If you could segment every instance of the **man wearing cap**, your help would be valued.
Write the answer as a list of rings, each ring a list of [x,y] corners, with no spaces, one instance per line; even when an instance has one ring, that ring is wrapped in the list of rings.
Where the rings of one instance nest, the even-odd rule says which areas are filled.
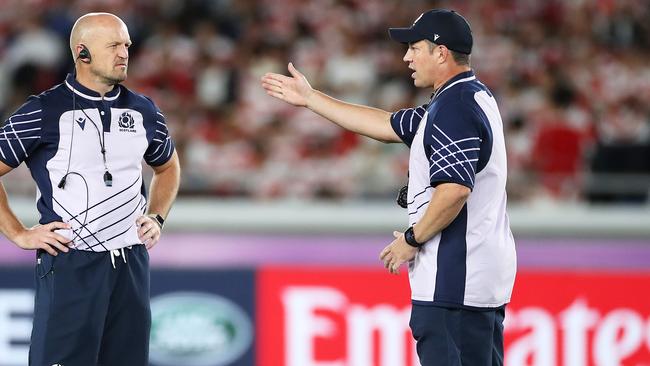
[[[473,40],[470,24],[459,14],[451,10],[436,9],[421,14],[410,28],[390,28],[390,38],[409,46],[403,59],[412,71],[415,86],[435,90],[431,100],[425,105],[391,113],[377,109],[343,102],[311,88],[306,78],[290,62],[288,66],[291,77],[269,73],[262,78],[262,84],[268,94],[291,104],[308,108],[345,129],[385,142],[402,142],[410,147],[409,178],[407,199],[409,227],[404,233],[394,231],[395,240],[382,250],[380,258],[391,273],[397,273],[402,263],[408,263],[412,298],[411,328],[417,343],[417,352],[422,365],[503,365],[503,322],[506,304],[510,301],[516,270],[515,246],[506,211],[506,155],[502,122],[494,96],[476,77],[469,64]]]

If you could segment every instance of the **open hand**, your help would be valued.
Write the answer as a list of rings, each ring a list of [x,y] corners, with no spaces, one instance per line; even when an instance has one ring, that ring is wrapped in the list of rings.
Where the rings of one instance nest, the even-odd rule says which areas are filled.
[[[385,268],[392,274],[399,274],[399,267],[403,264],[413,259],[417,253],[418,249],[407,244],[404,237],[403,233],[394,230],[393,234],[396,239],[390,244],[384,248],[380,254],[380,258],[384,263]]]
[[[274,73],[267,73],[261,78],[262,86],[268,94],[274,97],[296,106],[306,106],[308,99],[314,91],[307,80],[306,77],[295,68],[292,63],[288,63],[288,70],[292,77]]]

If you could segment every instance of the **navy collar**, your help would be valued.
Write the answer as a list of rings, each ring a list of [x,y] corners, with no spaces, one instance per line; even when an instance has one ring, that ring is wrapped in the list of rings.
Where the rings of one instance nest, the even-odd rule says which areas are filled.
[[[450,79],[444,84],[439,88],[435,90],[432,94],[430,103],[441,94],[452,86],[459,83],[474,80],[476,79],[473,69],[468,71],[459,73]]]
[[[112,101],[118,98],[120,94],[120,89],[118,85],[115,85],[113,89],[105,94],[102,99],[101,94],[84,86],[76,80],[74,72],[73,74],[68,74],[64,83],[70,90],[79,96],[86,99],[94,101],[99,101],[103,100],[108,101]]]

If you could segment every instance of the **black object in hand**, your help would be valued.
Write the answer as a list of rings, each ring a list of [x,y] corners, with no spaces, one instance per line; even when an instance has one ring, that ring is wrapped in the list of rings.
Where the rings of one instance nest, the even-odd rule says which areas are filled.
[[[399,206],[403,208],[407,208],[408,203],[407,199],[408,191],[408,185],[404,185],[399,191],[397,196],[396,201]]]

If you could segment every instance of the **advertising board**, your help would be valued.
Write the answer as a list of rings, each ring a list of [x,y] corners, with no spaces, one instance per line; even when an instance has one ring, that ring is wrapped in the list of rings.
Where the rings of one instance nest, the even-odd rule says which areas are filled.
[[[394,277],[380,270],[359,270],[351,268],[307,268],[271,267],[260,270],[258,282],[257,324],[259,365],[311,366],[374,366],[417,365],[413,343],[409,336],[409,296],[406,276]],[[505,364],[511,366],[535,365],[539,366],[650,365],[650,273],[588,272],[584,273],[541,271],[523,271],[518,274],[513,301],[507,308],[505,330]]]

